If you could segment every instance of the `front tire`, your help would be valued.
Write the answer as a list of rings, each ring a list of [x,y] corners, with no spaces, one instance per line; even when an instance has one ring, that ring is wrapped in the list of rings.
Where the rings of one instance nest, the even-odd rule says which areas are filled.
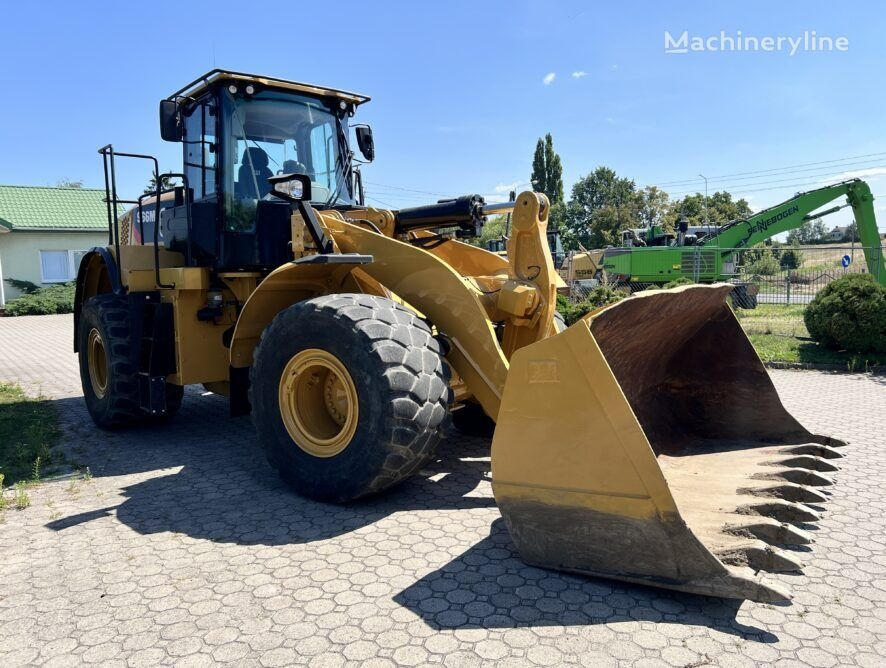
[[[302,495],[321,501],[345,502],[392,487],[413,474],[432,457],[446,421],[450,397],[448,369],[439,346],[426,324],[410,311],[388,299],[367,295],[336,294],[303,301],[280,312],[265,330],[255,352],[250,375],[253,418],[261,445],[283,479]]]

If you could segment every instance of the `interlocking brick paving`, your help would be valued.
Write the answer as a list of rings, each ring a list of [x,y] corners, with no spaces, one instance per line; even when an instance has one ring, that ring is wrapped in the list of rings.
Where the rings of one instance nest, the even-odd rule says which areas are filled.
[[[806,564],[803,574],[771,576],[790,588],[796,598],[790,607],[720,600],[525,567],[517,558],[490,493],[488,442],[454,435],[442,445],[439,459],[420,475],[382,497],[345,506],[324,505],[299,498],[280,483],[257,448],[249,418],[228,419],[225,400],[189,387],[181,413],[168,427],[109,432],[95,430],[82,404],[69,315],[0,319],[0,379],[17,381],[56,400],[64,432],[61,445],[73,460],[92,471],[91,479],[50,481],[31,491],[32,506],[24,511],[6,510],[0,529],[0,666],[99,663],[107,665],[369,665],[635,665],[639,666],[886,665],[886,377],[773,370],[772,374],[786,405],[808,428],[852,441],[813,544],[799,554]]]

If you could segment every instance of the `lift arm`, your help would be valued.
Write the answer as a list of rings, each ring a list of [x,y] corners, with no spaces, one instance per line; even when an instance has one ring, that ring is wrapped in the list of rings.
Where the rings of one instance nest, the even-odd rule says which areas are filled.
[[[886,285],[886,267],[873,207],[873,197],[866,182],[855,179],[803,193],[799,193],[789,200],[764,210],[744,220],[733,222],[720,229],[717,234],[703,241],[701,245],[722,247],[732,249],[752,246],[780,233],[798,228],[804,221],[832,213],[842,208],[838,206],[818,214],[812,213],[841,196],[846,196],[852,209],[869,271],[880,283]]]

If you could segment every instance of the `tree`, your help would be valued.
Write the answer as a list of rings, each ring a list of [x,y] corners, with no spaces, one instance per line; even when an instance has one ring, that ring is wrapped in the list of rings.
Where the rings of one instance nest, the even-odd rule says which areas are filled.
[[[564,199],[564,191],[562,175],[562,166],[560,157],[553,149],[552,137],[549,132],[545,137],[545,161],[547,173],[547,189],[544,191],[552,204],[562,203]]]
[[[531,183],[532,187],[535,192],[545,192],[547,185],[547,175],[545,167],[545,163],[544,142],[540,137],[537,142],[533,158],[532,165]]]
[[[787,240],[790,245],[807,245],[817,243],[825,239],[827,232],[826,226],[822,220],[820,218],[812,220],[804,220],[799,227],[792,230],[788,233]]]
[[[812,227],[811,234],[812,236],[811,243],[821,243],[827,241],[828,231],[824,222],[819,218],[812,221]]]
[[[177,182],[169,177],[165,176],[161,178],[161,190],[165,190],[170,189],[178,185]],[[144,190],[144,194],[152,194],[156,193],[157,182],[155,176],[152,175],[148,184]]]
[[[55,187],[60,188],[74,188],[81,189],[83,186],[83,180],[74,180],[63,178],[57,182]]]
[[[468,243],[482,248],[486,248],[486,243],[491,240],[500,239],[504,236],[507,224],[507,215],[499,215],[489,218],[483,226],[480,236],[473,238],[467,239]]]
[[[563,202],[564,196],[562,173],[562,165],[559,155],[554,151],[551,133],[547,133],[544,138],[538,140],[533,157],[531,183],[534,191],[545,193],[552,205]]]
[[[798,246],[795,245],[784,249],[779,254],[778,258],[781,269],[786,270],[793,270],[798,269],[802,266],[804,259],[802,251],[800,250]]]
[[[704,225],[706,218],[711,225],[721,225],[732,221],[746,218],[753,213],[745,199],[733,201],[731,193],[724,191],[718,191],[708,197],[706,202],[704,194],[698,193],[688,195],[672,203],[666,217],[666,227],[671,229],[678,219],[685,217],[691,225]]]
[[[641,226],[658,225],[665,224],[667,215],[669,210],[669,197],[667,193],[655,186],[647,186],[636,193],[639,222]]]
[[[613,170],[602,166],[575,183],[564,216],[564,246],[574,250],[580,244],[588,248],[599,248],[620,243],[620,231],[632,227],[636,222],[639,215],[638,199],[634,182],[630,179],[618,177]]]

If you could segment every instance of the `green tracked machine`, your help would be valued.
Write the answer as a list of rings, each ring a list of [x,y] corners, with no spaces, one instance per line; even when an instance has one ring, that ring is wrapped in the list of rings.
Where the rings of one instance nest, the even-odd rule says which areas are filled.
[[[880,283],[886,285],[886,266],[874,212],[873,197],[867,183],[857,178],[796,195],[788,200],[750,216],[721,226],[691,226],[681,220],[675,233],[666,232],[663,227],[654,225],[642,230],[628,230],[623,232],[623,246],[573,254],[566,262],[566,279],[568,283],[595,279],[599,280],[605,275],[609,280],[638,289],[659,285],[684,277],[698,283],[733,282],[735,286],[732,297],[736,305],[749,308],[756,306],[755,286],[733,280],[738,273],[740,251],[765,241],[778,234],[798,228],[805,221],[832,214],[848,206],[852,207],[868,270]],[[848,202],[823,211],[818,210],[844,195]]]

